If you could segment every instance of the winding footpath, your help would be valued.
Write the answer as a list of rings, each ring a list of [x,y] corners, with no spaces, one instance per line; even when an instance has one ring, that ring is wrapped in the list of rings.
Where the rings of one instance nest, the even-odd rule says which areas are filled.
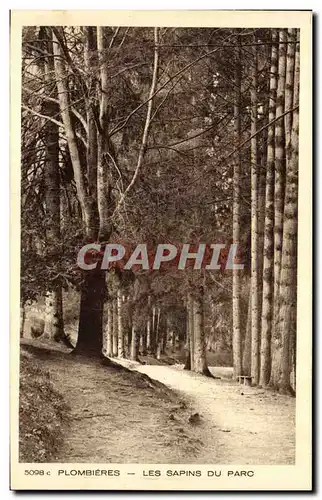
[[[284,465],[293,464],[295,460],[295,399],[290,397],[259,389],[241,386],[226,377],[229,369],[221,368],[211,369],[214,375],[223,375],[221,380],[208,378],[185,370],[179,365],[145,365],[124,359],[112,358],[116,362],[132,371],[117,369],[111,365],[103,365],[94,360],[71,355],[61,346],[45,344],[40,342],[23,340],[24,348],[28,347],[37,360],[44,363],[56,388],[63,396],[70,409],[70,420],[62,448],[54,461],[60,462],[123,463],[176,463],[246,465]],[[160,382],[165,385],[153,384],[150,379]],[[145,379],[139,373],[149,375]]]
[[[118,359],[117,362],[129,368],[146,374],[151,378],[159,381],[176,391],[198,411],[201,417],[205,447],[199,458],[197,463],[205,463],[269,465],[293,464],[295,460],[295,399],[256,388],[246,387],[235,384],[230,380],[221,380],[211,379],[183,370],[183,366],[143,365],[131,361]]]

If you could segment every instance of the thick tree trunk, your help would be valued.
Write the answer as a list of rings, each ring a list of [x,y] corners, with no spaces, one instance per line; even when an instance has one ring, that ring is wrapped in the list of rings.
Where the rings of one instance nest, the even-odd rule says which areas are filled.
[[[98,233],[98,228],[96,222],[96,212],[94,208],[95,194],[88,192],[88,185],[81,159],[74,123],[71,113],[70,92],[69,92],[65,58],[66,49],[62,27],[53,28],[53,42],[54,66],[60,111],[64,127],[69,151],[72,164],[78,199],[81,209],[85,241],[96,241]],[[103,292],[105,287],[102,273],[98,271],[85,271],[81,295],[81,306],[78,337],[76,352],[84,352],[88,349],[93,353],[101,355],[103,335],[102,330]],[[85,47],[90,48],[91,42],[94,44],[91,28],[87,31],[88,39]],[[91,187],[95,182],[96,174],[90,171],[90,183]],[[87,157],[93,159],[97,151],[92,151]],[[92,163],[87,165],[87,171]],[[92,149],[95,144],[91,143]],[[93,125],[92,121],[89,125]]]
[[[271,366],[271,339],[273,312],[273,294],[274,240],[274,176],[275,146],[274,142],[275,136],[275,128],[274,124],[268,127],[267,150],[266,192],[265,203],[266,208],[265,213],[264,248],[263,253],[264,257],[263,266],[262,314],[261,329],[261,351],[260,374],[260,385],[265,386],[269,383]],[[278,55],[276,43],[272,46],[270,76],[269,113],[268,122],[274,121],[276,114],[276,103],[277,71]],[[273,32],[272,38],[273,44],[277,39],[276,32]]]
[[[60,252],[61,244],[60,213],[60,183],[59,160],[59,129],[58,125],[51,121],[44,119],[43,138],[45,149],[44,181],[45,187],[45,206],[47,225],[46,236],[47,249]],[[63,339],[64,335],[62,294],[61,282],[57,279],[55,283],[50,283],[50,290],[47,291],[45,299],[45,312],[44,337],[53,340],[59,341]],[[44,115],[56,119],[59,112],[59,107],[57,103],[45,98],[42,105],[42,111]],[[52,80],[53,60],[50,56],[48,59],[44,59],[44,66],[45,80],[47,87],[49,93],[52,86]],[[53,47],[51,34],[47,27],[40,31],[45,50],[50,54],[53,54]]]
[[[80,204],[86,239],[94,241],[97,235],[97,228],[93,227],[93,215],[91,211],[91,206],[86,187],[85,173],[82,164],[73,122],[71,115],[71,109],[69,91],[67,84],[68,81],[66,72],[64,54],[61,44],[63,39],[62,32],[62,28],[55,28],[53,31],[53,42],[54,62],[56,81],[60,111],[63,123],[72,164],[77,192],[77,197]]]
[[[267,127],[258,137],[258,166],[259,170],[258,181],[258,272],[258,292],[259,296],[258,301],[258,320],[259,336],[261,339],[262,308],[263,278],[264,250],[265,217],[266,205],[266,186],[267,164],[267,154],[268,132]],[[265,86],[263,90],[268,98],[264,100],[263,105],[258,107],[258,117],[260,120],[261,107],[262,111],[263,123],[257,123],[257,127],[261,127],[268,122],[269,114],[269,109],[270,101],[269,97],[270,93],[270,66],[269,68]],[[271,63],[271,56],[267,52],[267,56]]]
[[[204,321],[203,300],[203,296],[201,295],[193,299],[193,314],[194,336],[194,362],[193,371],[207,376],[212,376],[208,368],[206,358],[206,345],[205,340]]]
[[[80,316],[77,342],[74,352],[90,356],[102,357],[102,345],[103,337],[102,333],[103,313],[104,300],[106,284],[105,283],[105,274],[99,267],[93,270],[88,270],[83,272],[83,280],[81,288],[81,293]]]
[[[258,208],[258,264],[257,268],[258,282],[258,322],[259,338],[261,338],[261,329],[262,307],[263,277],[264,241],[265,219],[266,182],[267,166],[267,153],[262,148],[266,148],[267,144],[267,133],[265,138],[264,136],[262,147],[258,152],[259,167],[258,184],[258,202],[257,200]],[[265,116],[269,116],[267,112]]]
[[[240,270],[234,268],[233,273],[232,308],[233,320],[233,339],[232,343],[233,351],[233,366],[235,378],[241,374],[242,366],[242,347],[241,336],[240,313]],[[233,189],[233,242],[239,246],[240,242],[240,185],[241,163],[241,157],[239,150],[234,160]],[[236,91],[234,109],[234,138],[236,144],[240,144],[241,139],[241,56],[240,37],[238,39],[239,45],[237,51],[237,55],[235,67],[235,87]]]
[[[273,321],[271,348],[271,372],[269,385],[272,387],[278,386],[281,376],[282,367],[281,356],[282,341],[279,326],[278,328],[279,312],[279,291],[283,237],[283,221],[284,201],[285,179],[285,159],[286,155],[285,148],[284,119],[282,118],[275,122],[275,183],[274,206],[274,298]],[[286,64],[286,52],[285,43],[287,39],[285,30],[281,29],[279,32],[279,48],[278,53],[279,57],[278,70],[278,81],[276,103],[276,118],[281,116],[284,112]]]
[[[111,301],[108,301],[107,306],[107,319],[106,340],[106,354],[109,358],[113,356],[113,316],[112,305]]]
[[[243,352],[243,369],[242,373],[247,376],[251,376],[251,341],[252,343],[251,334],[252,309],[252,304],[251,293],[249,293],[248,307],[247,318],[245,333]]]
[[[98,228],[99,226],[99,218],[97,202],[97,176],[98,154],[97,129],[94,113],[94,104],[89,96],[86,101],[86,114],[88,138],[87,143],[87,166],[88,202],[90,206],[89,212],[92,218],[90,222],[91,226]],[[84,60],[86,73],[88,78],[91,80],[93,69],[98,67],[98,59],[96,37],[96,27],[89,26],[84,28]]]
[[[258,114],[257,103],[257,47],[255,46],[253,50],[254,54],[254,58],[252,62],[251,73],[252,82],[251,89],[251,134],[253,137],[251,140],[251,298],[252,302],[251,329],[252,348],[251,365],[252,384],[257,385],[259,380],[259,347],[260,343],[259,332],[259,301],[258,278],[258,266],[259,262],[258,255],[258,165],[257,138],[256,134],[257,130],[257,118]]]
[[[290,385],[291,361],[291,339],[295,335],[294,328],[294,319],[296,316],[295,306],[296,302],[296,294],[297,248],[298,182],[299,118],[299,112],[297,108],[293,114],[291,138],[290,144],[288,150],[286,172],[286,181],[285,204],[283,226],[283,243],[281,271],[279,301],[280,305],[279,316],[279,327],[282,338],[282,365],[281,380],[279,384],[279,390],[287,394],[295,394]],[[294,90],[294,103],[298,104],[299,90],[299,66],[300,62],[299,49],[297,45],[295,60],[294,82],[293,86]],[[287,63],[291,64],[289,58]]]
[[[44,330],[43,337],[49,339],[57,341],[61,341],[64,337],[63,312],[62,295],[62,291],[61,286],[57,286],[55,290],[46,292],[45,301],[45,315]]]
[[[108,80],[109,76],[108,71],[108,61],[107,57],[108,43],[107,27],[97,26],[97,44],[100,75],[100,107],[99,120],[100,126],[98,130],[97,139],[98,150],[97,157],[98,162],[97,167],[97,199],[99,218],[99,237],[100,241],[108,240],[112,231],[110,219],[111,213],[111,181],[110,166],[114,159],[114,153],[111,142],[108,135],[109,111],[109,93]]]
[[[278,298],[281,265],[283,224],[284,194],[285,186],[285,143],[284,122],[283,118],[276,121],[275,130],[275,153],[276,157],[275,166],[275,213],[274,228],[275,232],[274,237],[274,298]],[[278,77],[278,82],[276,106],[276,118],[282,115],[285,109],[285,86],[286,64],[286,52],[285,43],[287,40],[286,35],[286,31],[282,29],[279,33],[279,54]],[[274,300],[276,307],[274,311],[274,315],[276,322],[278,319],[278,302]]]
[[[287,48],[286,64],[285,87],[285,111],[293,109],[294,78],[295,57],[296,39],[296,29],[292,28],[287,30],[287,39],[288,43]],[[289,113],[284,116],[285,138],[285,148],[288,155],[292,147],[291,143],[292,137],[292,122],[293,114]]]

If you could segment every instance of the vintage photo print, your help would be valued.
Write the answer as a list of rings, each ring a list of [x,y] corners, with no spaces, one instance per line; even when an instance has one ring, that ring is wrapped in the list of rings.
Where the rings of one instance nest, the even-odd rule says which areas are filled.
[[[312,79],[312,12],[299,11],[11,11],[11,483],[15,490],[311,490],[312,233],[311,91]]]

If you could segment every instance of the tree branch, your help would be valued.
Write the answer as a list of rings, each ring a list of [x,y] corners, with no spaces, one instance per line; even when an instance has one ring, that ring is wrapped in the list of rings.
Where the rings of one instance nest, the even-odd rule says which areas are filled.
[[[60,127],[64,127],[64,124],[61,122],[53,118],[46,115],[40,114],[42,113],[37,112],[31,108],[28,107],[22,104],[22,108],[39,117],[42,118],[46,119],[52,122]]]
[[[21,106],[22,108],[38,117],[46,119],[65,129],[63,123],[53,118],[46,115],[40,113],[22,104]],[[87,147],[87,142],[83,136],[78,132],[76,132],[76,136],[82,141],[85,147]]]
[[[73,106],[70,106],[70,108],[73,113],[78,119],[81,123],[87,135],[88,131],[88,130],[86,121],[79,111],[78,112]],[[44,95],[37,93],[37,96],[47,101],[54,102],[58,104],[59,104],[59,100],[49,96]],[[22,89],[27,92],[31,94],[32,94],[36,93],[31,89],[27,87],[23,86]]]
[[[295,111],[299,108],[299,104],[293,108],[284,112],[268,123],[266,124],[258,130],[253,134],[251,135],[244,141],[234,150],[225,157],[224,156],[223,160],[227,160],[229,158],[237,152],[246,144],[252,139],[269,127],[277,121],[282,118],[286,115]]]
[[[156,26],[154,29],[154,39],[155,43],[154,52],[154,64],[153,69],[152,80],[149,94],[147,114],[143,133],[142,140],[137,163],[135,171],[132,179],[118,202],[114,211],[112,217],[120,207],[128,193],[134,185],[137,179],[140,172],[144,157],[146,152],[148,136],[150,127],[152,110],[153,102],[153,97],[155,94],[155,90],[157,81],[159,64],[159,57],[158,34],[158,29]]]
[[[211,55],[215,53],[222,48],[226,47],[223,45],[221,46],[204,54],[203,54],[188,64],[178,71],[172,76],[163,84],[144,102],[139,105],[133,110],[131,112],[120,126],[116,126],[110,133],[110,137],[115,134],[122,130],[127,124],[131,117],[152,99],[175,78],[180,75],[200,61]],[[223,43],[227,40],[233,36],[233,34],[229,34],[223,41]]]

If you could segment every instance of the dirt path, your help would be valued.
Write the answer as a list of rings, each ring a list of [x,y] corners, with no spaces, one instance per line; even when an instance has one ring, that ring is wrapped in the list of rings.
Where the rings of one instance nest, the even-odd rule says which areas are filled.
[[[179,366],[168,366],[144,365],[124,360],[117,360],[122,364],[139,371],[177,391],[195,407],[202,417],[202,423],[205,446],[198,458],[197,463],[244,464],[293,464],[295,459],[295,399],[254,388],[240,386],[230,381],[221,381],[207,378],[185,371]]]
[[[189,420],[192,410],[171,391],[162,385],[137,372],[132,372],[119,366],[105,366],[94,360],[69,354],[66,349],[34,341],[24,342],[24,348],[48,371],[55,388],[61,393],[70,408],[69,425],[65,430],[64,443],[58,454],[53,461],[63,463],[73,462],[78,463],[195,463],[204,450],[203,431],[202,427],[189,424]]]
[[[112,366],[105,366],[94,360],[69,354],[66,349],[32,341],[25,347],[35,356],[49,372],[52,382],[70,407],[70,423],[65,433],[64,444],[55,460],[59,462],[126,463],[142,463],[257,464],[293,464],[295,456],[295,400],[288,397],[235,384],[230,380],[217,380],[204,377],[185,371],[179,366],[143,365],[126,360],[114,360],[119,364]],[[189,418],[197,412],[200,416],[196,423]]]

